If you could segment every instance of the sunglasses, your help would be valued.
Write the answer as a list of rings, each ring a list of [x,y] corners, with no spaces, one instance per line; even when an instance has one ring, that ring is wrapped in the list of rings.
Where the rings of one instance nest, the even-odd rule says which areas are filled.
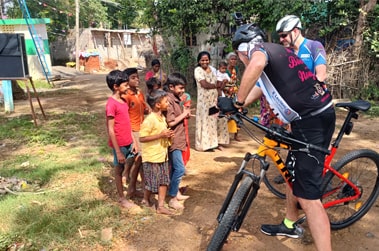
[[[289,34],[290,33],[283,33],[285,34],[280,34],[279,37],[283,39],[287,37]]]

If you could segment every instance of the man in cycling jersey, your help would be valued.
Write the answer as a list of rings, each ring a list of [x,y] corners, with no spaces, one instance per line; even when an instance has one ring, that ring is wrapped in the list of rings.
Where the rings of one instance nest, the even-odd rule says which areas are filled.
[[[276,31],[279,36],[279,40],[282,45],[293,50],[293,51],[298,57],[302,59],[307,66],[316,76],[319,81],[325,81],[327,76],[326,69],[326,53],[324,47],[320,42],[304,38],[301,33],[302,25],[300,19],[294,15],[286,15],[277,22]],[[272,123],[276,123],[280,124],[281,122],[277,120],[272,113],[265,96],[260,97],[261,115],[261,123],[266,126],[268,126]],[[273,180],[277,183],[284,183],[284,181],[280,175]]]
[[[316,77],[296,54],[291,50],[280,45],[263,41],[265,34],[256,24],[247,24],[240,27],[236,32],[232,41],[233,48],[246,67],[235,102],[235,107],[243,107],[256,100],[257,96],[264,94],[274,112],[283,121],[291,124],[292,136],[299,140],[323,147],[328,148],[335,126],[335,114],[332,102],[332,97],[323,82],[318,81]],[[321,202],[321,181],[325,155],[319,152],[311,150],[307,153],[297,150],[302,147],[294,145],[288,156],[292,156],[295,170],[295,179],[292,192],[288,189],[286,202],[287,208],[286,217],[280,225],[262,225],[261,232],[270,235],[282,235],[298,239],[299,235],[294,223],[298,218],[297,201],[300,204],[306,215],[317,249],[325,251],[331,250],[330,227],[329,220]]]
[[[316,76],[318,80],[324,82],[327,77],[327,67],[326,54],[324,46],[318,41],[305,38],[302,34],[302,25],[300,20],[297,16],[293,15],[286,15],[278,21],[276,27],[276,31],[278,34],[280,43],[285,47],[291,48],[298,57],[301,58],[306,65]],[[278,176],[274,178],[274,183],[281,184],[285,182],[282,176],[278,174]],[[272,112],[266,110],[261,113],[267,113],[269,117]],[[262,114],[261,117],[266,115]],[[272,121],[272,118],[269,119]]]
[[[326,54],[324,46],[318,41],[305,38],[302,34],[302,25],[300,20],[297,16],[293,15],[286,15],[277,22],[276,28],[276,32],[278,33],[280,42],[284,47],[288,47],[292,49],[297,56],[302,59],[307,66],[316,76],[319,81],[325,81],[327,77],[326,66],[327,63],[326,58]]]

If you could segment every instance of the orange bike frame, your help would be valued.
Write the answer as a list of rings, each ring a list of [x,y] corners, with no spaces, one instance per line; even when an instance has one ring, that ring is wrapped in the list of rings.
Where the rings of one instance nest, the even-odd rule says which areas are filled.
[[[282,159],[277,150],[273,149],[276,147],[279,147],[283,149],[289,149],[289,146],[283,143],[278,143],[277,141],[264,137],[263,142],[259,147],[256,154],[264,158],[265,156],[269,156],[271,160],[272,160],[279,171],[280,173],[286,181],[286,182],[292,189],[292,176],[289,171]]]
[[[256,154],[262,157],[269,156],[271,160],[272,160],[282,176],[285,180],[288,185],[292,188],[292,176],[282,159],[277,150],[273,148],[278,147],[284,149],[289,149],[289,145],[282,143],[278,143],[277,141],[264,137],[262,142],[259,147]],[[342,174],[337,171],[331,166],[331,162],[338,148],[333,146],[331,149],[330,154],[326,157],[324,165],[323,176],[329,171],[335,175],[341,180],[341,184],[332,190],[324,194],[323,198],[327,197],[339,190],[344,184],[347,184],[353,188],[355,192],[355,195],[336,200],[331,201],[324,204],[324,208],[326,208],[349,201],[354,200],[360,197],[361,193],[357,186],[353,183],[346,177]]]

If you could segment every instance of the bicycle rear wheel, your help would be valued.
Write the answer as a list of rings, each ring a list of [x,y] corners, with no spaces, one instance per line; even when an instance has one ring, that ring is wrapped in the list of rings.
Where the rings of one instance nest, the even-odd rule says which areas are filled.
[[[215,231],[207,248],[207,251],[217,251],[221,249],[230,233],[237,217],[238,217],[241,211],[245,204],[246,200],[248,196],[253,183],[253,180],[247,175],[243,180],[240,186],[236,191],[221,220]]]
[[[334,166],[337,171],[346,177],[360,189],[361,193],[361,197],[355,200],[342,203],[326,208],[326,211],[329,217],[331,228],[334,230],[342,229],[351,225],[357,221],[365,215],[374,203],[379,194],[379,154],[374,151],[367,149],[363,149],[350,152],[341,158]],[[355,193],[351,186],[332,173],[330,171],[325,177],[322,187],[322,190],[325,197],[322,199],[323,203],[329,202],[351,196]]]

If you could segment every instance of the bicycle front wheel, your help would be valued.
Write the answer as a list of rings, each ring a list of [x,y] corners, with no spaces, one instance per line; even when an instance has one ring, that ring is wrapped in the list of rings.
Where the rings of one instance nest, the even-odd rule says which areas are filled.
[[[228,237],[236,220],[245,204],[246,200],[248,196],[253,183],[253,179],[248,176],[246,176],[243,180],[240,186],[235,193],[223,216],[216,229],[207,248],[207,251],[217,251],[221,249]]]
[[[379,155],[377,152],[367,149],[363,149],[350,152],[341,158],[334,166],[335,169],[359,188],[361,195],[358,199],[342,203],[337,204],[326,209],[332,229],[337,230],[350,226],[364,216],[369,210],[379,195]],[[324,193],[323,203],[330,202],[352,196],[354,196],[355,192],[352,187],[331,172],[329,172],[325,177],[322,187],[323,195]]]

